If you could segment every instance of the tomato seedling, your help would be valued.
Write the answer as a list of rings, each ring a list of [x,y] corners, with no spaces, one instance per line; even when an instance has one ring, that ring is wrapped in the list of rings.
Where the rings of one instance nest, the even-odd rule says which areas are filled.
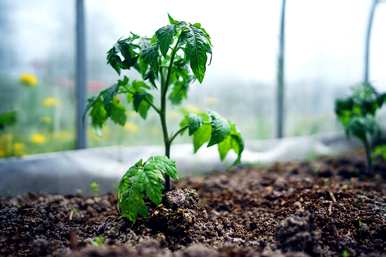
[[[380,132],[379,126],[375,119],[376,112],[381,108],[386,98],[386,94],[380,94],[375,90],[373,86],[367,83],[364,83],[354,88],[351,96],[345,98],[337,99],[335,103],[335,112],[340,122],[343,126],[348,137],[354,136],[359,139],[365,148],[367,164],[367,172],[371,173],[373,169],[372,164],[372,144],[374,139]]]
[[[135,111],[145,120],[151,108],[159,116],[163,137],[165,156],[154,156],[145,161],[140,160],[126,172],[122,178],[118,187],[118,207],[122,215],[135,222],[138,215],[147,216],[149,201],[157,205],[161,203],[164,191],[171,190],[171,179],[177,179],[176,163],[170,159],[170,149],[175,138],[187,131],[193,139],[194,153],[206,142],[208,147],[217,145],[221,160],[224,160],[229,151],[233,150],[238,155],[235,163],[239,163],[244,149],[244,144],[240,133],[235,124],[225,119],[215,112],[186,113],[175,132],[170,134],[168,129],[167,118],[167,100],[174,105],[179,105],[187,97],[189,88],[194,81],[202,82],[212,55],[212,45],[210,37],[206,30],[198,23],[191,24],[187,22],[174,20],[169,14],[169,24],[158,29],[151,38],[143,37],[133,33],[129,37],[119,40],[107,53],[107,62],[119,75],[126,70],[135,71],[140,76],[135,76],[130,73],[131,77],[138,77],[142,79],[129,79],[128,75],[118,80],[116,84],[100,92],[97,96],[90,98],[87,108],[90,114],[92,125],[97,128],[101,128],[108,119],[122,126],[127,122],[126,104],[130,104]]]

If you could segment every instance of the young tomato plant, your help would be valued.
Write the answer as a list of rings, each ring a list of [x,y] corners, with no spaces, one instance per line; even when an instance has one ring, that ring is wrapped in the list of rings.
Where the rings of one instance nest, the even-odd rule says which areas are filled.
[[[126,76],[118,80],[116,84],[104,90],[94,97],[90,98],[87,110],[90,111],[91,121],[94,127],[101,128],[109,118],[115,123],[123,126],[127,121],[125,104],[132,105],[133,110],[139,114],[143,119],[147,117],[149,110],[153,110],[159,117],[163,136],[164,148],[164,156],[154,156],[144,162],[140,160],[125,173],[120,182],[118,189],[118,207],[122,215],[134,222],[139,215],[146,216],[148,211],[148,201],[158,205],[162,202],[163,192],[171,189],[171,179],[177,179],[176,163],[170,159],[170,148],[176,137],[188,130],[188,135],[193,137],[194,153],[206,142],[208,147],[217,145],[221,160],[225,159],[229,151],[233,150],[237,155],[236,163],[240,162],[241,157],[244,147],[243,139],[235,124],[228,121],[215,112],[186,113],[175,132],[169,133],[167,121],[167,102],[178,106],[187,96],[190,85],[196,80],[201,83],[203,79],[212,54],[212,46],[210,36],[198,22],[193,24],[182,21],[178,21],[169,16],[169,24],[158,29],[151,38],[143,37],[133,33],[129,37],[119,40],[107,53],[107,61],[119,75],[126,70],[135,70],[141,79],[130,79]]]
[[[371,173],[373,169],[372,164],[372,144],[374,139],[380,132],[379,126],[375,119],[376,112],[381,108],[386,98],[386,94],[379,94],[368,82],[354,88],[352,95],[346,98],[337,99],[335,103],[335,112],[340,122],[343,126],[348,137],[354,136],[360,140],[365,148],[367,163],[367,172]]]

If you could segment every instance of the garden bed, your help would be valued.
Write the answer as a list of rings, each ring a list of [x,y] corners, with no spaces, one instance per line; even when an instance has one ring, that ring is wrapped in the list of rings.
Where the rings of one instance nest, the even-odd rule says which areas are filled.
[[[328,158],[309,162],[298,162],[278,163],[268,168],[245,168],[203,177],[184,178],[176,184],[177,189],[168,193],[164,204],[152,210],[148,220],[139,219],[135,225],[119,217],[116,207],[116,197],[112,194],[92,197],[30,194],[11,198],[0,199],[0,256],[185,256],[374,256],[386,256],[386,186],[384,178],[386,174],[386,164],[376,163],[375,168],[377,175],[369,177],[359,175],[365,168],[363,160],[358,157],[344,157],[337,159]]]

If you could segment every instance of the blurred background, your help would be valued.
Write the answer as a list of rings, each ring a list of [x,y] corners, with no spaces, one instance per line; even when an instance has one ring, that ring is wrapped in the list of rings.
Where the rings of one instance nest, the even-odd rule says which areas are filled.
[[[116,0],[85,0],[87,95],[91,96],[116,82],[118,77],[114,70],[106,64],[106,51],[121,37],[125,37],[131,32],[146,36],[152,35],[157,28],[167,24],[167,13],[180,20],[200,22],[211,35],[213,44],[213,60],[207,71],[204,83],[191,86],[190,97],[184,106],[188,108],[213,109],[237,123],[246,140],[267,139],[275,137],[276,80],[281,1],[263,0],[219,1],[145,0],[138,1]],[[18,122],[0,133],[0,157],[16,156],[71,149],[75,148],[75,33],[76,17],[75,0],[60,1],[56,0],[0,0],[0,112],[16,110],[18,114]],[[373,0],[298,0],[287,2],[286,24],[285,101],[285,137],[300,136],[342,131],[334,116],[334,102],[337,97],[347,94],[351,87],[361,82],[362,77],[365,34],[370,6]],[[158,118],[152,115],[146,122],[133,112],[124,128],[109,124],[99,135],[89,126],[87,130],[88,143],[90,147],[114,145],[145,145],[162,144]],[[371,45],[371,81],[378,90],[386,90],[386,32],[386,4],[379,4],[374,22]],[[176,107],[169,114],[169,120],[177,125],[181,119],[180,108]],[[188,142],[188,138],[179,138],[180,142]]]

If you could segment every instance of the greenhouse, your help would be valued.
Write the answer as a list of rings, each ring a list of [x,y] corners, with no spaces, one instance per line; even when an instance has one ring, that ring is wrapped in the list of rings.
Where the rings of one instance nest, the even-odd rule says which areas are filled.
[[[386,0],[336,1],[331,0],[221,1],[150,0],[136,1],[69,0],[40,0],[22,1],[0,0],[0,122],[0,257],[34,256],[99,257],[272,257],[386,256],[386,35],[382,24],[386,24]]]

